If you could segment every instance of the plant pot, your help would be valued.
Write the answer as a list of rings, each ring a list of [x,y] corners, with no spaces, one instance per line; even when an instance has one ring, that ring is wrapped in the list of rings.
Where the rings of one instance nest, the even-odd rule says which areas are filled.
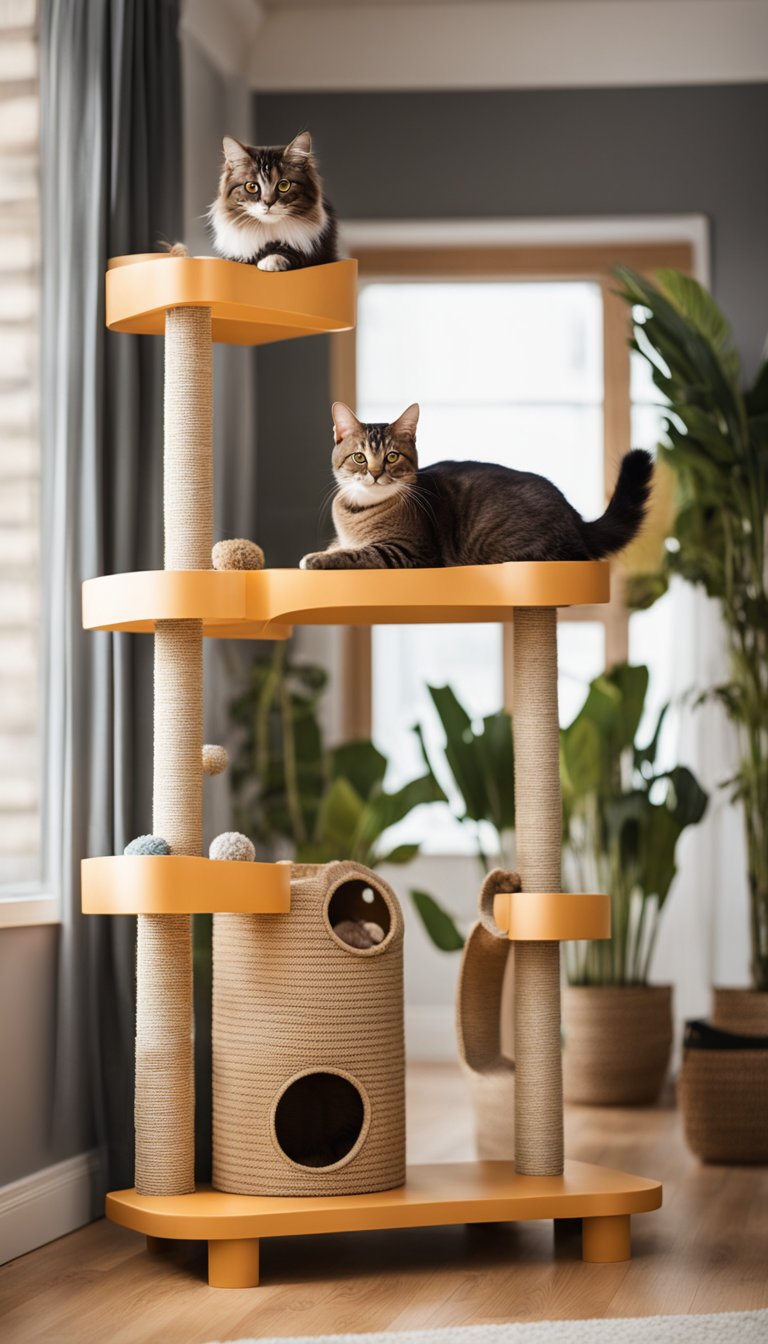
[[[672,986],[633,986],[567,986],[563,995],[563,1015],[565,1035],[564,1068],[564,1096],[567,1101],[591,1105],[636,1106],[653,1104],[659,1097],[668,1069],[672,1040]]]
[[[705,1022],[687,1022],[682,1065],[678,1079],[678,1098],[683,1118],[686,1139],[691,1150],[705,1162],[723,1164],[768,1163],[768,1036],[723,1031]]]
[[[726,1031],[749,1036],[768,1036],[768,991],[759,991],[743,989],[715,987],[713,991],[713,1008],[711,1023],[714,1027]]]

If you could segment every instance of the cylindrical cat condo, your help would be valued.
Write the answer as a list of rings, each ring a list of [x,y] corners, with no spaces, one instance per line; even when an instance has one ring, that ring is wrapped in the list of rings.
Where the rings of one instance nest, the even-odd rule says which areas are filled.
[[[287,1196],[366,1194],[401,1186],[405,1178],[405,1141],[402,913],[394,893],[379,876],[358,863],[291,866],[291,911],[287,916],[215,915],[213,942],[213,1183],[216,1189],[239,1194]],[[377,945],[353,948],[333,930],[346,921],[373,921],[385,935]]]

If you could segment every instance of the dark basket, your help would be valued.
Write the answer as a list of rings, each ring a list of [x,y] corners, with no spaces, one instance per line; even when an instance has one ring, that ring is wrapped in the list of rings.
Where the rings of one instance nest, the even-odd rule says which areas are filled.
[[[768,1164],[768,1036],[749,1036],[721,1030],[703,1021],[693,1021],[686,1024],[682,1066],[678,1079],[678,1097],[683,1117],[686,1139],[691,1150],[705,1162],[721,1164]]]

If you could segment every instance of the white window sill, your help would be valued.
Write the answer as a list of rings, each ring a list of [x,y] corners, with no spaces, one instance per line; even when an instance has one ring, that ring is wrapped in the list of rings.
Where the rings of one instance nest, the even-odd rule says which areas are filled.
[[[0,895],[0,928],[59,924],[61,919],[59,900],[49,892],[36,889],[6,889]]]

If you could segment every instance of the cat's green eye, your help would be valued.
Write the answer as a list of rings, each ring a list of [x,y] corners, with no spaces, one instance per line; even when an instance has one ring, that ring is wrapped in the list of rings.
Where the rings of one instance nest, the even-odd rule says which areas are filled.
[[[246,181],[244,184],[244,188],[247,193],[251,195],[257,194],[258,190],[258,186],[255,182],[251,181]]]
[[[353,459],[356,463],[361,464],[365,464],[367,459],[364,452],[358,451],[353,454]]]
[[[390,450],[386,455],[386,461],[389,463],[393,463],[399,458],[400,454],[397,450]]]
[[[278,181],[277,187],[279,192],[284,193],[290,190],[291,182],[287,179],[284,178]]]

